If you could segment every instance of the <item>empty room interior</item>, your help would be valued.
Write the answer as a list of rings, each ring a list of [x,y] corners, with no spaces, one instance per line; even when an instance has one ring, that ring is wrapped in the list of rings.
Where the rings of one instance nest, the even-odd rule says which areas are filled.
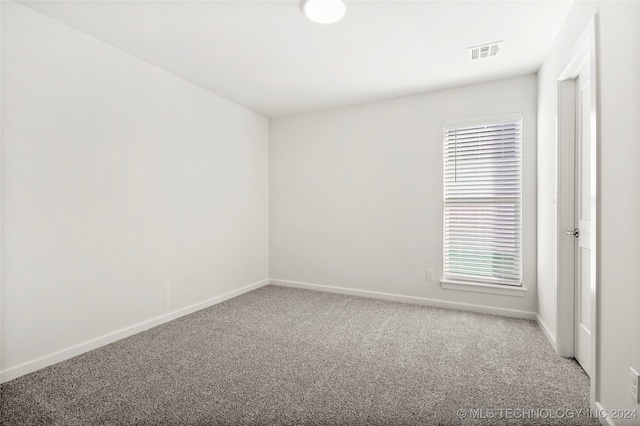
[[[8,425],[474,424],[640,425],[639,380],[640,364],[640,1],[402,1],[398,0],[170,1],[1,1],[1,23],[0,423]]]

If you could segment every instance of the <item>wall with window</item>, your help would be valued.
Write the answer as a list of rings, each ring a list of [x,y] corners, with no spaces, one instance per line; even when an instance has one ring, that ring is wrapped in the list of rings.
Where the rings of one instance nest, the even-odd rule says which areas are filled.
[[[78,31],[14,2],[2,2],[2,379],[9,379],[175,317],[195,306],[200,307],[268,278],[268,120],[250,111]],[[235,263],[235,274],[229,275],[229,263]]]
[[[276,283],[365,295],[395,298],[443,306],[530,317],[536,308],[536,76],[528,75],[499,81],[431,92],[405,97],[271,120],[270,125],[270,278]],[[515,113],[523,113],[523,286],[528,291],[523,295],[505,295],[458,291],[441,288],[443,240],[443,121]],[[434,269],[435,281],[426,280],[426,269]]]

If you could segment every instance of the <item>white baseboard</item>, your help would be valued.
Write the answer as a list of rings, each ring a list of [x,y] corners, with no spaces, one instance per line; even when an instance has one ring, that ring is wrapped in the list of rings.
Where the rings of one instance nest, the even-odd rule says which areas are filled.
[[[232,291],[176,310],[162,315],[92,339],[73,346],[38,358],[4,370],[0,371],[0,384],[5,382],[84,353],[97,348],[130,336],[175,319],[205,308],[212,306],[261,287],[268,284],[270,280],[266,279],[259,282],[254,283]]]
[[[599,421],[602,426],[616,426],[614,421],[613,420],[610,415],[607,415],[606,417],[599,415],[598,418]],[[595,404],[595,409],[597,413],[609,413],[600,403],[596,401]]]
[[[548,340],[552,347],[557,354],[558,351],[557,346],[557,342],[555,336],[546,324],[538,314],[536,314],[536,319],[539,326]]]
[[[442,308],[474,312],[532,320],[536,320],[536,313],[532,312],[465,303],[426,298],[373,291],[348,288],[293,281],[276,279],[269,279],[270,284],[287,287],[306,289],[372,298],[409,303]]]

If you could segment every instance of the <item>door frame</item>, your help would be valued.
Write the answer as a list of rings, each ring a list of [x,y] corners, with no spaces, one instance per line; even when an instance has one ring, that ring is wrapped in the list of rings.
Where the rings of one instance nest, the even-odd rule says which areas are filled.
[[[574,357],[575,327],[575,239],[565,235],[565,231],[575,229],[575,205],[574,205],[576,122],[576,79],[586,66],[591,68],[591,187],[595,194],[595,203],[591,209],[592,220],[591,283],[591,354],[593,373],[590,379],[591,405],[593,409],[597,409],[599,398],[599,322],[600,312],[599,299],[600,267],[599,263],[600,255],[599,235],[600,229],[600,171],[599,96],[596,29],[596,15],[590,20],[567,57],[557,82],[558,95],[557,128],[557,221],[556,225],[557,261],[557,353],[564,357]]]

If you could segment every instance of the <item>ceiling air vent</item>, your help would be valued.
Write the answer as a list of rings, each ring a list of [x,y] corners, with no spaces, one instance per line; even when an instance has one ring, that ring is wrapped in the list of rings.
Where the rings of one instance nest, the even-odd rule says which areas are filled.
[[[493,43],[472,47],[468,49],[468,56],[470,61],[473,61],[485,58],[496,56],[500,53],[503,41],[499,41]]]

